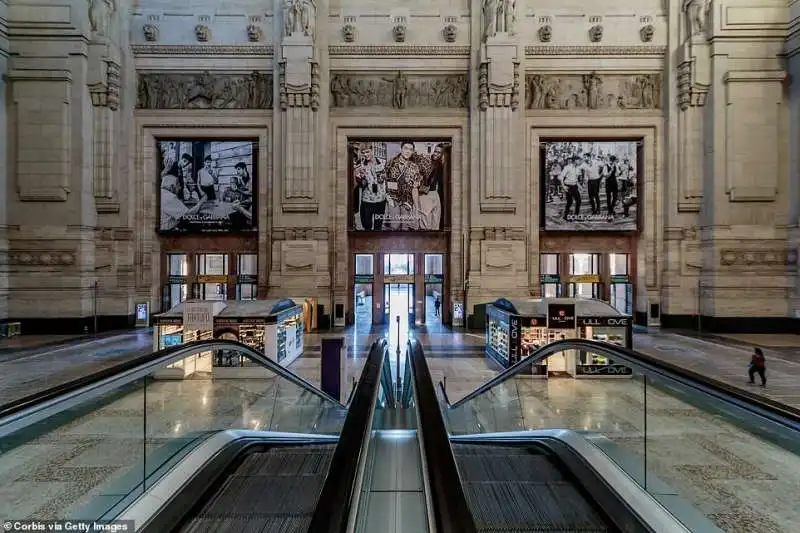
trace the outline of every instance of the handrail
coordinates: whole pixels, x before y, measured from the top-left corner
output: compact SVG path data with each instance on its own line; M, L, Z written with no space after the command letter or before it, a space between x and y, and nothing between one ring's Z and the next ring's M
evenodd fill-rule
M639 369L678 381L687 386L698 389L724 400L734 399L748 406L758 408L773 416L780 417L793 424L800 425L800 410L779 403L739 389L714 379L663 361L651 356L613 344L585 339L568 339L552 342L538 349L531 354L488 381L463 398L451 404L447 398L443 383L438 384L450 409L457 408L528 368L554 354L567 350L580 350L599 354Z
M429 481L435 526L434 530L438 533L477 533L477 528L466 498L450 443L448 434L437 399L436 392L421 343L413 338L408 344L408 356L411 361L412 376L417 403L418 426L421 430L422 443Z
M167 365L197 353L215 350L237 350L281 377L325 400L345 408L346 406L311 383L270 359L263 354L240 342L223 340L199 340L168 348L133 359L34 394L7 403L0 407L0 427L11 417L69 394L76 393L83 389L90 389L113 379L122 378L125 373L131 377L128 383L141 377L139 370L147 370L145 374L160 366Z
M362 371L357 389L342 428L338 443L334 451L329 470L308 529L308 533L344 533L347 529L352 509L357 504L355 494L360 488L358 480L360 469L365 458L372 428L371 420L379 391L382 365L388 351L386 339L379 339L373 343Z

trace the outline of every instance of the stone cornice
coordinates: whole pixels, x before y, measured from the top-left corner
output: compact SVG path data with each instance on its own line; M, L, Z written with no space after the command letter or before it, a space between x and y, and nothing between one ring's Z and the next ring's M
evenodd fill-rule
M184 55L207 56L273 56L273 46L269 45L161 45L160 44L131 45L132 54L139 56L150 55Z
M332 56L461 56L470 57L471 50L469 46L454 46L436 45L432 46L416 45L333 45L329 47L329 54Z
M637 45L612 45L608 46L600 45L534 45L525 47L525 56L614 56L663 57L666 53L667 47L663 46Z

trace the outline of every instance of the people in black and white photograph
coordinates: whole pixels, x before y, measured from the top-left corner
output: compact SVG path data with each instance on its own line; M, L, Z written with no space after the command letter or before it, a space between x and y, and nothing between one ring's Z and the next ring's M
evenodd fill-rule
M440 142L407 141L375 141L358 143L353 150L353 190L352 199L355 230L364 231L421 231L440 230L442 226L442 196L445 186L448 144Z
M577 231L633 231L637 229L637 141L566 141L562 142L547 142L544 148L544 170L543 174L544 230Z
M253 180L252 176L254 147L253 141L175 141L159 141L162 158L161 180L160 231L181 233L198 232L251 231L255 229L253 217Z

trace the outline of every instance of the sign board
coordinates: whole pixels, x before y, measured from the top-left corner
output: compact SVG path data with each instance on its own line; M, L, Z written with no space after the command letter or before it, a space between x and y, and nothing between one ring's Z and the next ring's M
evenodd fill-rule
M599 275L595 274L588 274L586 275L574 275L569 277L569 283L599 283L600 279Z
M228 277L224 275L201 275L197 277L197 283L228 283Z
M623 365L615 364L610 364L606 365L576 365L576 374L581 375L611 376L616 375L629 376L633 374L632 369Z
M187 283L187 277L185 276L179 276L172 275L168 276L168 284L183 284Z
M183 325L185 331L213 331L214 321L214 302L185 302L183 313Z
M611 278L611 283L618 284L625 284L630 282L629 280L629 276L626 274L620 274L616 275L612 275Z
M384 277L384 284L413 284L415 280L413 275L389 275Z
M576 325L575 304L551 303L548 306L548 329L575 329Z
M541 274L540 277L540 283L545 284L556 284L560 283L560 276L556 274L557 275L549 274Z
M619 317L584 317L578 318L578 324L581 326L610 327L627 327L630 323L630 317L621 316Z
M250 283L257 283L258 281L258 276L256 275L239 275L238 278L238 283L243 283L241 284Z
M354 283L358 284L362 283L367 284L371 284L374 280L374 276L371 274L356 274L354 277Z
M443 275L441 274L425 274L424 278L424 282L427 283L435 284L439 284L443 283Z
M149 326L149 304L146 302L137 302L135 305L136 314L135 312L135 327L145 327Z

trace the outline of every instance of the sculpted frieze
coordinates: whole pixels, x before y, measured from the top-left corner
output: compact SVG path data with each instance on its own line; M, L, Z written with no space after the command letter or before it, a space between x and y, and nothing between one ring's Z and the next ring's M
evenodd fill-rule
M661 74L611 75L599 75L595 73L573 75L546 75L538 74L530 75L526 77L528 100L527 109L587 109L591 110L630 109L661 109Z
M469 86L467 74L433 75L410 75L398 70L397 74L332 74L330 87L332 106L337 108L352 107L389 107L397 109L414 108L468 108L468 94Z
M216 74L205 72L197 74L171 73L142 73L138 74L137 103L136 107L140 109L273 109L273 75L254 71L248 75Z

